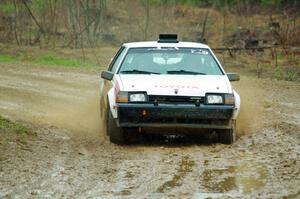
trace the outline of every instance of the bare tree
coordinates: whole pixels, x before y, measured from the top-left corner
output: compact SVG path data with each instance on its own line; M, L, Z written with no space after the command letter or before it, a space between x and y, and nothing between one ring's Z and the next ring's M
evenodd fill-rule
M144 33L144 40L147 40L148 36L149 23L150 17L150 0L144 0L144 3L143 3L145 10L146 13L145 18Z

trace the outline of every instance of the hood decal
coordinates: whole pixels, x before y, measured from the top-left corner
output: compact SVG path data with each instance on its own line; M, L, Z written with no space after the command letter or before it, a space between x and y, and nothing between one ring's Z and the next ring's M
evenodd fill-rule
M155 88L166 88L177 89L177 92L179 88L184 89L184 88L189 89L199 89L199 87L195 85L165 85L161 84L163 85L154 85Z
M123 75L118 75L123 85L121 88L121 91L141 91L146 92L150 95L170 95L193 96L203 96L207 93L229 93L231 86L225 75L177 75L143 75L139 74L135 75L131 74L129 75L121 74Z

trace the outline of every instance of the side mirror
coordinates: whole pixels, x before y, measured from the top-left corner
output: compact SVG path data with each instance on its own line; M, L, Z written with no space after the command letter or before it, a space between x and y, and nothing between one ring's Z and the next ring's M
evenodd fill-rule
M114 73L107 71L103 71L101 74L101 78L105 79L110 81L111 80L113 79Z
M237 73L227 73L227 78L228 76L229 81L239 81L240 79L240 75Z

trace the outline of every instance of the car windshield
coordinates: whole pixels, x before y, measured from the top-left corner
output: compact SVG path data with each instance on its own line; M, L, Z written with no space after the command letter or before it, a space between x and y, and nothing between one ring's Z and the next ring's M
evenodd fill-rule
M175 48L133 48L129 50L119 69L119 73L124 74L168 74L172 75L176 74L185 75L224 75L214 58L211 54L209 50L205 49L197 48Z

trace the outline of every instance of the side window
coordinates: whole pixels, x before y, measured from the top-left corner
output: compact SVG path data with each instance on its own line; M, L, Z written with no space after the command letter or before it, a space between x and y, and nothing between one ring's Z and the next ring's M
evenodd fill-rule
M125 52L126 51L124 46L122 46L119 50L116 55L113 59L110 65L108 70L114 73L116 72L117 67L119 64Z

